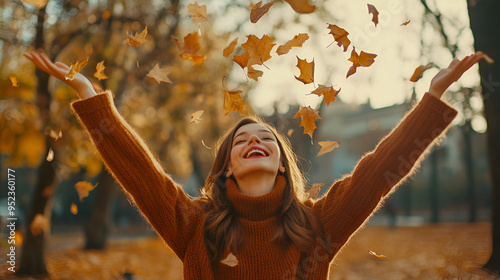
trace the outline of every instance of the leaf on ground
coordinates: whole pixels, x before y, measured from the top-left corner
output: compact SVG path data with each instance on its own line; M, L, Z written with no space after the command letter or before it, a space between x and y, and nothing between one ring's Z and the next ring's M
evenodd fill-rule
M225 90L224 101L223 106L225 114L226 115L230 113L232 111L237 111L241 114L243 115L246 107L246 105L243 101L240 95L241 91L242 90L233 91L229 91Z
M302 14L304 14L311 13L315 11L315 6L309 4L309 0L285 0L292 8L295 12Z
M70 69L68 74L65 77L66 80L73 80L75 77L88 62L89 58L88 55L87 57L70 65Z
M57 132L53 130L52 129L49 133L49 136L55 140L53 141L57 141L58 139L62 137L62 131L60 130Z
M378 56L376 54L366 53L362 50L359 55L356 52L354 47L351 52L351 56L348 60L352 62L353 64L349 70L346 76L346 78L355 73L357 67L366 67L371 66L374 62L374 58Z
M275 44L272 44L274 38L267 35L263 35L261 39L252 34L247 35L247 41L241 45L249 54L249 60L247 65L250 66L255 64L262 65L263 63L271 58L270 52Z
M299 77L295 76L296 79L304 83L304 84L308 84L314 82L314 58L310 63L305 60L307 59L302 60L297 55L298 62L296 66L300 69L300 73Z
M319 84L317 88L313 91L312 90L311 94L315 94L319 96L324 96L324 100L327 105L328 107L329 105L329 103L333 102L336 100L336 96L337 96L341 89L337 90L334 89L333 86L326 87L326 86Z
M54 152L50 147L47 155L46 158L46 159L48 162L52 162L52 161L54 157Z
M247 74L249 78L254 80L257 81L259 80L257 79L263 75L263 71L257 70L252 67L253 66L248 66L248 69Z
M197 124L198 123L201 121L202 121L201 115L204 113L204 110L200 110L195 112L191 115L190 120L190 122L193 123Z
M304 33L298 33L300 34L296 35L290 40L283 45L280 45L277 49L277 54L280 55L287 54L293 46L294 47L302 47L303 43L309 38L308 34Z
M181 51L180 55L179 56L183 59L185 60L192 59L193 65L196 65L206 60L205 56L196 53L200 50L199 37L198 32L194 32L189 34L184 37L184 46L181 46L180 42L175 38L173 36L173 39L178 46Z
M417 82L423 75L424 71L433 67L433 64L431 63L426 64L428 65L421 65L416 68L410 79L411 82Z
M304 134L306 134L310 135L312 144L313 134L313 133L316 128L315 121L317 118L322 119L319 115L317 110L314 109L309 106L307 107L300 106L299 111L295 114L294 118L301 117L300 125L298 126L303 126L304 128Z
M368 13L373 15L372 20L373 24L374 23L376 27L378 23L378 17L379 13L375 6L371 4L367 4L368 8Z
M104 64L104 60L100 62L96 65L96 71L93 76L99 80L104 80L108 78L103 72L105 68Z
M77 215L78 211L78 208L76 204L74 203L72 203L70 209L70 210L73 215Z
M386 258L386 256L384 255L380 255L371 250L368 250L370 255L374 256L378 258Z
M42 8L47 4L48 0L22 0L22 2L33 5L38 9L40 9Z
M207 21L207 10L206 5L202 5L200 6L196 1L195 4L189 4L188 7L188 13L192 15L191 19L193 22L200 23Z
M410 20L408 20L404 22L400 25L402 26L405 26L409 24L410 22Z
M231 253L229 253L227 257L225 259L220 261L222 263L231 267L234 267L238 265L238 261L236 257Z
M75 189L77 190L79 197L80 201L83 201L84 198L88 197L90 191L91 191L96 188L97 184L93 186L91 183L84 181L80 181L75 184Z
M223 55L224 57L228 57L234 50L234 49L237 44L238 38L234 39L223 51Z
M306 192L309 198L313 198L316 199L321 189L325 184L323 183L314 183Z
M159 85L160 83L161 82L172 83L170 79L168 77L169 72L168 71L164 69L160 69L158 63L157 63L153 69L147 74L147 76L153 78Z
M274 1L268 3L263 6L260 5L262 5L262 1L261 1L256 4L251 3L250 5L251 9L250 16L250 20L252 23L256 23L262 16L268 12L270 8L274 3Z
M318 143L321 147L321 149L316 157L318 157L330 152L334 150L339 147L339 142L335 141L319 141Z
M147 32L147 25L141 33L137 33L133 36L131 36L127 31L126 39L121 42L132 47L138 47L142 45L146 40Z
M19 87L19 83L16 77L14 76L9 76L9 78L11 82L12 86L17 87Z
M44 215L39 213L40 214L36 214L31 223L30 226L31 233L35 236L37 236L43 232L48 232L50 228L49 220Z
M343 45L343 51L345 52L350 44L351 42L347 37L349 34L345 29L341 28L336 25L329 24L328 29L330 29L330 33L328 34L332 34L339 47Z

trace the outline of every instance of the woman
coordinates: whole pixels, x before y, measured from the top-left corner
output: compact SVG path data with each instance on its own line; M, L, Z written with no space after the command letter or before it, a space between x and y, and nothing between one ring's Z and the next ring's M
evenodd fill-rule
M191 200L163 169L142 140L123 119L114 106L112 93L108 90L97 95L88 79L79 73L72 81L63 79L70 69L63 63L54 63L43 54L33 52L24 55L42 70L66 83L76 90L81 99L72 103L72 108L89 132L92 138L107 167L157 232L183 262L185 279L327 279L331 261L352 236L376 210L385 197L405 178L410 175L426 152L439 140L458 112L440 100L446 89L483 56L480 52L452 62L449 67L438 72L432 80L430 89L392 132L378 144L375 150L364 155L351 174L334 183L326 195L317 200L305 199L303 178L288 142L270 126L254 118L245 118L235 125L222 139L212 168L199 199Z

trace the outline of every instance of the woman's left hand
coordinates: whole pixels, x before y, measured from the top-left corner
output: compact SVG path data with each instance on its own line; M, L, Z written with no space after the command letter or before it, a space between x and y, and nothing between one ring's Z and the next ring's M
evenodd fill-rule
M451 84L459 79L465 71L466 71L476 63L483 57L483 53L479 51L474 54L467 56L461 60L454 59L447 68L440 70L434 77L431 81L429 93L439 98L440 98L446 90Z

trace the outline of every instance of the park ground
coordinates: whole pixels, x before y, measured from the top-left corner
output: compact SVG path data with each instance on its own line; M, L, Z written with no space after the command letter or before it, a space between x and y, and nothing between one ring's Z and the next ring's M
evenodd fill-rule
M448 223L415 227L399 227L395 228L375 226L368 226L360 230L337 257L331 268L331 279L478 279L498 279L480 268L488 259L491 249L491 223L466 224L462 223ZM44 279L123 279L146 280L165 279L182 280L182 264L169 248L165 247L160 240L154 237L128 238L112 238L106 251L82 251L83 237L79 234L56 234L49 237L46 256L47 268L51 276ZM13 277L2 261L0 279L16 279L21 280L34 279L27 277ZM2 246L0 260L5 260L5 246Z

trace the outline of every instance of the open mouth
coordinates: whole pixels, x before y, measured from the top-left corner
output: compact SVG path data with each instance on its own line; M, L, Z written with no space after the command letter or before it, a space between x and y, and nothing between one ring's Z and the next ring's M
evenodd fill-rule
M244 158L248 159L249 158L268 157L269 155L265 150L258 148L251 148L244 156Z

